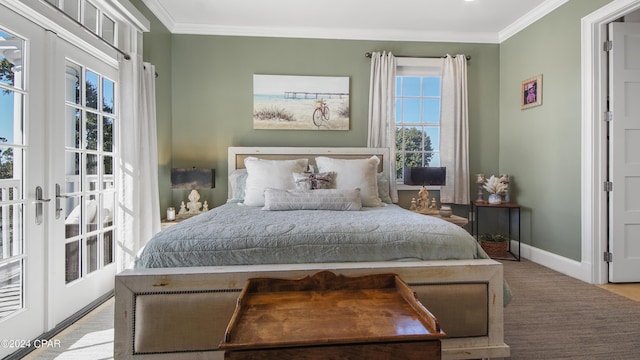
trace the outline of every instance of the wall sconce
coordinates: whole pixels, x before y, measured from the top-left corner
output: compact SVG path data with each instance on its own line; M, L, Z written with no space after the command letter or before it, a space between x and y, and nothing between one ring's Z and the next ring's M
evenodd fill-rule
M215 169L197 168L194 167L189 169L173 168L171 171L171 188L184 190L191 189L187 203L182 202L177 216L186 217L196 215L208 211L208 204L206 200L203 205L200 201L199 203L200 195L196 189L208 189L215 188Z
M422 185L422 187L418 193L418 199L413 198L410 210L419 212L423 214L437 215L439 212L435 196L429 201L429 193L426 186L441 186L446 185L446 167L403 167L403 177L405 185Z

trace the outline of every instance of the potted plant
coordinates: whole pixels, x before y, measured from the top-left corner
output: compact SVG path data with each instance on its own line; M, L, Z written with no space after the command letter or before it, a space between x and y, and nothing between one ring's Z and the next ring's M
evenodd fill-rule
M488 179L487 179L484 185L484 189L490 194L488 200L489 204L500 204L502 201L502 196L504 193L506 188L506 184L500 181L500 178L496 177L493 175Z
M506 257L509 248L508 237L502 234L494 234L487 233L479 235L479 238L481 246L490 257L502 258Z

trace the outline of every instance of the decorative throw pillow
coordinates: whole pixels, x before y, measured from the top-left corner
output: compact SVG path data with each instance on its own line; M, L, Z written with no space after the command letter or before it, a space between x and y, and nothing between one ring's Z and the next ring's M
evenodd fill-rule
M369 207L378 207L384 205L378 194L377 177L377 170L380 159L375 155L368 159L340 159L324 157L316 157L316 163L320 172L335 172L335 188L342 190L360 188L361 192L362 206Z
M261 210L324 210L347 211L354 211L361 210L362 206L360 193L360 189L342 190L333 189L303 190L284 190L267 188L265 191L265 205Z
M248 174L246 169L237 169L232 172L229 176L229 185L228 198L227 202L232 203L236 203L244 201L246 188L246 182Z
M382 202L389 204L393 203L391 198L390 195L390 190L388 178L386 177L384 173L378 173L377 176L378 195Z
M333 182L334 172L326 172L324 173L293 173L294 180L296 185L296 189L301 190L329 189L333 188Z
M247 157L244 161L247 172L246 188L245 193L244 204L248 206L264 206L264 190L267 188L273 188L285 190L296 188L291 174L297 172L304 172L308 164L308 159L284 160L270 160L260 159L253 157Z

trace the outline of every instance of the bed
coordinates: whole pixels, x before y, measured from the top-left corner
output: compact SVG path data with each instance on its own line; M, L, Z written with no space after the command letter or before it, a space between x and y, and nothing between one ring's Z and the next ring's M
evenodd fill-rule
M421 302L434 313L449 337L442 342L443 359L507 357L510 353L503 336L503 308L510 299L510 292L503 280L502 265L488 257L473 238L464 229L443 220L410 212L390 203L387 192L389 176L385 162L390 155L387 149L365 148L306 148L230 147L228 153L229 194L227 203L201 215L183 221L157 234L145 247L131 267L115 276L115 359L221 359L224 354L218 348L242 287L249 278L265 276L287 278L297 278L325 270L347 275L396 272L416 292Z

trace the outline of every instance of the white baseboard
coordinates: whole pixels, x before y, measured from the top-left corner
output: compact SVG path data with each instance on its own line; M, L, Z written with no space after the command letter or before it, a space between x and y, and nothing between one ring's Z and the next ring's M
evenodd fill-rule
M571 259L522 243L521 245L521 257L566 275L591 284L591 268L590 264ZM516 250L518 247L518 242L512 240L510 248Z

